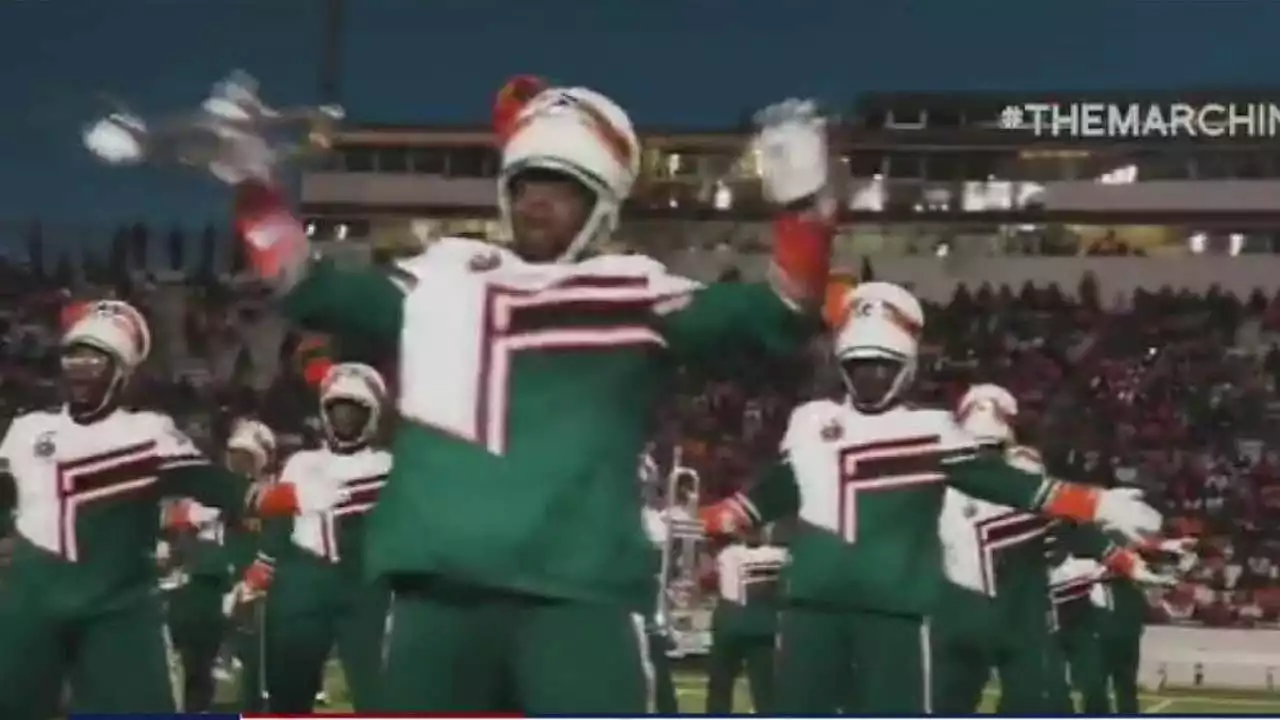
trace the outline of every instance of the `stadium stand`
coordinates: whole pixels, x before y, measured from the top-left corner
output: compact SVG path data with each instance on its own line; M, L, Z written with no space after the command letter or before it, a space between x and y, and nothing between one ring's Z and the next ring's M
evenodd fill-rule
M1149 287L1108 300L1088 275L1076 285L957 285L951 297L928 302L929 328L917 399L924 403L952 404L971 382L997 381L1015 391L1023 405L1021 431L1028 442L1039 444L1060 475L1142 486L1167 515L1172 530L1202 537L1202 564L1184 588L1152 592L1152 621L1220 626L1280 625L1280 536L1274 530L1280 517L1280 454L1265 445L1280 420L1280 297L1255 290L1241 297L1213 286L1203 293ZM133 390L170 411L193 437L212 447L234 417L256 413L280 432L285 448L303 446L316 424L304 383L290 359L299 337L273 316L260 289L237 278L238 258L218 258L212 248L184 261L180 230L166 236L136 225L113 232L101 255L63 253L50 260L39 228L26 230L27 258L0 262L0 416L53 401L58 311L74 298L120 296L143 308L155 330L158 349ZM731 382L685 374L679 397L659 412L654 455L661 462L677 444L703 480L702 501L723 497L749 479L753 468L773 453L790 408L799 399L838 390L820 347L809 358L780 366L742 357L745 380ZM196 234L197 245L231 247L213 229ZM1131 255L1120 246L1105 254ZM158 254L148 238L163 241Z

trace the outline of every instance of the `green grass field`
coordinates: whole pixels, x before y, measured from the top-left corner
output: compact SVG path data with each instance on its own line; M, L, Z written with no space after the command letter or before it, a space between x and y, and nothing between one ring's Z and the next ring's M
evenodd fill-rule
M1192 689L1171 689L1156 693L1144 693L1141 697L1142 712L1152 714L1179 715L1280 715L1280 693L1252 693L1217 691L1202 688ZM702 714L705 703L705 678L698 671L680 671L676 677L678 699L682 713ZM349 712L350 708L346 701L346 689L340 671L334 666L326 680L326 687L332 703L324 708L317 708L318 712ZM751 705L748 691L744 683L740 683L736 692L735 711L750 712ZM992 689L985 694L984 710L992 711L998 698L998 690Z

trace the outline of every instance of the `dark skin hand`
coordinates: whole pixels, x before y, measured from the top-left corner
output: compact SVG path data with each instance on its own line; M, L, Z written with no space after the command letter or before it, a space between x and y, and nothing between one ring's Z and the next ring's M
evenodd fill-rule
M573 179L553 171L533 169L515 175L510 184L511 218L515 252L526 261L538 263L555 261L566 251L589 217L594 204L592 192Z

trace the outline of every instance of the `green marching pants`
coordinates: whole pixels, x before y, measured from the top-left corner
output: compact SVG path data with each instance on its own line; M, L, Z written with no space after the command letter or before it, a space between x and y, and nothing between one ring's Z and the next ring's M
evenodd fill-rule
M1056 652L1050 604L1046 588L1022 602L994 599L947 582L933 624L934 710L943 715L968 714L979 711L984 690L994 669L999 678L1001 690L997 712L1001 714L1041 714L1054 712L1054 686L1061 683L1061 668L1052 662L1051 653Z
M1113 578L1104 586L1109 607L1099 609L1101 616L1101 650L1106 675L1110 682L1115 701L1115 711L1120 714L1136 714L1138 710L1138 679L1141 643L1148 606L1145 594L1141 587L1129 579Z
M187 712L208 712L212 707L215 691L214 666L223 641L226 624L222 609L222 600L227 584L225 579L193 574L186 583L170 591L167 596L169 629L174 648L181 660L183 710Z
M825 715L843 710L846 714L900 714L919 715L932 713L932 688L930 622L924 617L845 609L810 603L794 603L782 611L777 656L776 713L784 715Z
M1067 663L1071 687L1081 695L1081 712L1090 715L1103 715L1112 713L1107 691L1107 678L1103 655L1100 622L1102 610L1093 605L1086 596L1061 604L1058 609L1060 628L1059 635L1064 656Z
M1048 707L1047 714L1071 715L1075 713L1075 706L1068 683L1066 658L1063 649L1063 642L1060 629L1054 631L1054 641L1047 651L1048 684L1046 688Z
M726 607L727 603L721 603L715 610L712 620L712 643L707 663L708 680L707 685L706 713L712 715L732 714L734 687L739 674L745 669L756 714L772 714L775 705L774 692L774 659L776 635L770 632L755 632L756 628L746 627L734 621L745 612L741 609Z
M645 650L652 676L650 682L651 702L654 712L661 715L679 714L678 701L674 682L673 661L672 654L675 650L675 645L667 632L637 615L637 621L645 623L646 641Z
M336 646L355 712L367 712L376 705L389 598L385 585L362 581L342 567L299 551L278 560L275 577L266 599L264 658L269 710L275 713L310 713L323 682L324 666Z
M72 713L174 713L176 689L171 685L167 632L161 596L148 584L131 597L120 597L89 612L68 611L42 591L37 582L20 580L16 572L0 596L0 718L7 720L47 720L59 705L65 682L70 684Z
M1101 644L1101 651L1115 701L1115 713L1120 714L1135 714L1139 713L1137 677L1139 670L1140 649L1142 633L1138 632L1107 632L1102 635Z
M629 608L608 604L538 597L460 583L435 576L414 575L394 578L380 712L522 712L532 714L581 714L644 715L647 710L647 680L644 636Z
M265 597L237 609L234 616L231 646L234 655L240 662L240 673L238 682L240 709L245 712L266 713L270 708L267 697L264 658L265 632L265 609L266 602Z

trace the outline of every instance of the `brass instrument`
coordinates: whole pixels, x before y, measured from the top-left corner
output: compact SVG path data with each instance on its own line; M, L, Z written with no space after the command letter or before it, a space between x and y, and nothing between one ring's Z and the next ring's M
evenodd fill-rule
M143 163L211 168L217 175L219 166L244 164L243 155L248 149L275 167L330 151L337 123L344 118L346 112L340 106L332 105L274 108L260 100L257 81L242 71L236 71L214 85L210 95L197 110L146 120L134 113L123 103L111 97L104 98L110 111L85 129L83 138L87 147L104 162L118 165Z
M681 448L677 447L673 452L672 467L667 477L664 516L666 535L662 544L656 622L668 635L678 656L706 652L709 627L706 616L706 603L699 582L699 563L706 538L698 517L698 500L700 489L700 478L696 470L683 464Z

